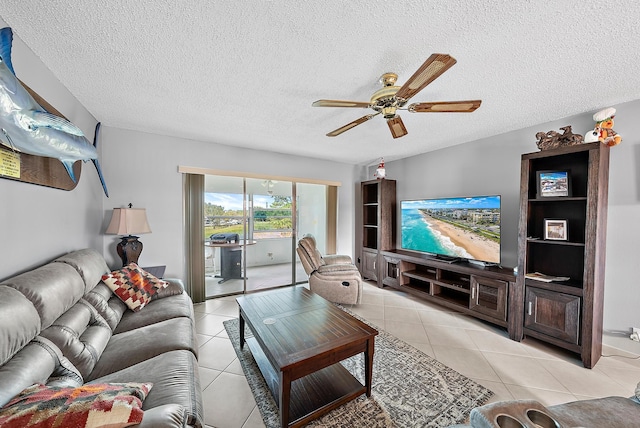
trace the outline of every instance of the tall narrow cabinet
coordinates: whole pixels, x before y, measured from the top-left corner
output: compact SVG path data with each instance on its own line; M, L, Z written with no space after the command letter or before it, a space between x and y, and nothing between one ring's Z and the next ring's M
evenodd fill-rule
M609 147L599 143L591 143L521 155L521 189L519 231L518 287L524 300L523 327L522 333L580 354L584 366L591 369L601 356L602 344L603 305L609 161ZM539 273L556 278L550 282L531 278L532 273Z
M360 262L360 271L364 278L377 282L378 286L382 288L382 266L384 265L381 252L395 248L396 233L396 180L381 179L361 182L362 236L362 248Z

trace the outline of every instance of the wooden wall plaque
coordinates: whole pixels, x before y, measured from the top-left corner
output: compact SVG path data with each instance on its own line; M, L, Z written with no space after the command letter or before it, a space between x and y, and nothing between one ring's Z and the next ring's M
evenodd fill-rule
M57 159L32 155L16 152L0 144L0 177L18 181L51 187L69 191L75 188L81 175L81 171L82 161L76 161L73 166L73 170L76 178L76 183L72 181L62 163ZM13 167L17 165L7 159L18 159L17 168ZM16 169L19 170L18 177L15 176Z
M81 175L82 161L76 161L73 166L73 169L76 180L75 184L69 176L63 164L57 159L16 152L10 148L0 144L0 178L4 178L70 191L76 187ZM41 106L51 113L68 120L68 119L41 97L20 80L20 82L23 86Z

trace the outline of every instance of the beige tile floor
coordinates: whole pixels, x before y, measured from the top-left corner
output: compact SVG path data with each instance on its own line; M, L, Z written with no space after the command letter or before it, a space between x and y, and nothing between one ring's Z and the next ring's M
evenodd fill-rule
M349 309L381 328L400 338L452 368L492 390L495 394L491 401L518 399L535 399L546 405L612 395L631 396L640 380L640 360L633 354L608 347L603 350L604 356L592 370L584 369L576 355L529 338L520 343L510 340L505 330L394 290L381 289L366 283L362 303ZM264 426L258 409L222 323L226 320L237 317L237 306L234 297L223 297L195 305L196 325L200 347L199 363L204 405L205 421L208 427L223 428L256 428Z
M292 283L292 271L290 263L248 267L246 270L246 291L253 291L270 288ZM229 279L220 284L219 270L211 269L206 271L205 281L207 298L222 296L241 292L245 286L243 279ZM297 261L296 266L296 280L298 283L307 281L307 276L301 263Z

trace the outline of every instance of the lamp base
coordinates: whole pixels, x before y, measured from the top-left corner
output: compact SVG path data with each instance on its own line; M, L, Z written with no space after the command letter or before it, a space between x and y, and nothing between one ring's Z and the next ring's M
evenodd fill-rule
M139 241L137 236L130 235L122 237L120 242L117 246L117 252L123 262L123 266L127 266L129 264L133 262L138 264L138 260L143 248L143 244Z

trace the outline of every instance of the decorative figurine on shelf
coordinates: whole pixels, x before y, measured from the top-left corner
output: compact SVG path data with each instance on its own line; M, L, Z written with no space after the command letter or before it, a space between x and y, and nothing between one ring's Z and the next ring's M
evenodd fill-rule
M598 142L599 140L599 132L596 128L587 132L584 137L584 141L585 143L589 143Z
M612 129L614 125L614 120L616 109L614 108L607 108L596 112L593 116L593 120L596 121L596 125L593 131L588 132L587 135L592 133L597 136L597 140L610 147L617 145L622 141L622 138ZM594 137L590 137L591 140Z
M546 150L566 146L570 146L584 143L582 135L576 134L573 133L570 125L559 128L564 132L561 134L553 130L552 130L545 133L541 132L536 133L536 138L538 138L537 146L541 150Z
M386 172L384 164L384 160L382 157L375 172L374 177L378 179L382 179L385 178L386 174Z

